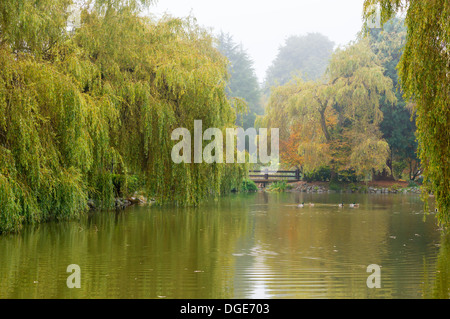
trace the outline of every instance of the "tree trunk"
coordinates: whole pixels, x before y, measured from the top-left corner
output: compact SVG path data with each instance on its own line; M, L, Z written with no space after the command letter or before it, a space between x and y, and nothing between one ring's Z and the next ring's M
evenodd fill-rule
M330 142L331 138L329 133L327 129L325 115L325 110L320 110L319 113L320 113L321 121L321 126L324 134L327 141L328 142Z

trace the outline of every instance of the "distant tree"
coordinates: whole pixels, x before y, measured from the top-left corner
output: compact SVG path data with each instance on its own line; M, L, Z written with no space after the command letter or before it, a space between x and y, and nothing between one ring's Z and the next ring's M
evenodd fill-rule
M394 18L384 24L382 29L372 29L369 37L372 49L377 55L385 69L384 75L391 78L396 89L395 93L397 100L396 104L387 103L384 97L381 98L380 107L383 113L383 120L380 124L380 128L383 134L383 138L388 142L391 152L388 162L393 177L398 178L403 168L410 167L409 178L413 180L420 174L420 166L416 165L419 161L417 157L417 143L415 135L416 128L414 117L411 112L407 107L407 104L403 98L403 93L399 83L398 72L396 68L400 60L403 48L406 42L406 27L403 20L398 18Z
M381 171L386 168L386 161L389 155L389 147L378 128L384 116L380 109L380 97L385 96L388 102L392 103L396 100L392 90L392 80L383 75L383 69L369 45L368 41L364 40L334 52L326 76L326 81L304 81L300 78L273 89L266 110L266 116L261 122L269 127L280 127L280 140L286 141L287 145L297 145L289 140L297 135L300 139L296 152L301 156L297 160L303 167L305 174L328 164L332 171L332 178L336 177L338 172L353 170L358 176L365 177L372 174L372 170ZM282 154L282 158L293 158Z
M247 110L246 114L237 116L237 124L244 127L245 129L254 126L256 115L263 115L263 109L261 103L261 93L257 77L253 67L253 62L243 46L235 43L231 35L221 32L218 36L219 43L218 48L221 53L229 59L229 67L230 79L227 87L227 91L230 97L241 98L247 102Z
M325 36L318 33L311 33L303 36L291 36L287 38L284 45L279 48L278 54L271 66L267 69L264 88L267 93L271 86L276 85L281 85L285 84L293 78L293 76L298 76L305 80L318 80L325 72L335 44Z

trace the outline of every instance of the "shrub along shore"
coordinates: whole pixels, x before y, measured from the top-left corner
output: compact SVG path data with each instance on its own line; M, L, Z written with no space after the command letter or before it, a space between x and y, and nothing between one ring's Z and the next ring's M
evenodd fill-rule
M378 194L415 194L420 195L422 192L421 186L415 183L398 182L392 181L374 182L370 182L366 185L365 183L340 183L318 182L293 182L289 183L284 181L268 184L265 189L262 184L257 185L259 190L274 191L300 192L313 193L355 193Z

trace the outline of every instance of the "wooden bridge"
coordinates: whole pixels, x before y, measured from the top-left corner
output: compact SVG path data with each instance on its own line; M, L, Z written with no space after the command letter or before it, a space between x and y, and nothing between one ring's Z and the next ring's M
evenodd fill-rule
M249 170L249 178L253 181L258 184L263 184L264 186L271 183L284 180L287 182L295 182L300 181L300 169L294 170L281 170L273 171L267 169L263 170Z

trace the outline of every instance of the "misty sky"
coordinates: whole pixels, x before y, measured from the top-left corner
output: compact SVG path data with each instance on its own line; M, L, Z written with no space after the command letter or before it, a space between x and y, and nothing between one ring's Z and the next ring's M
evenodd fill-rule
M198 23L203 26L212 27L215 32L223 31L231 34L236 42L242 44L253 60L256 73L261 82L264 78L266 70L276 56L279 46L283 44L285 39L291 35L302 35L311 32L318 32L327 36L338 45L343 45L356 38L357 32L361 29L363 0L227 0L158 0L150 9L150 13L160 16L165 12L177 17L187 16L191 13L196 18Z

